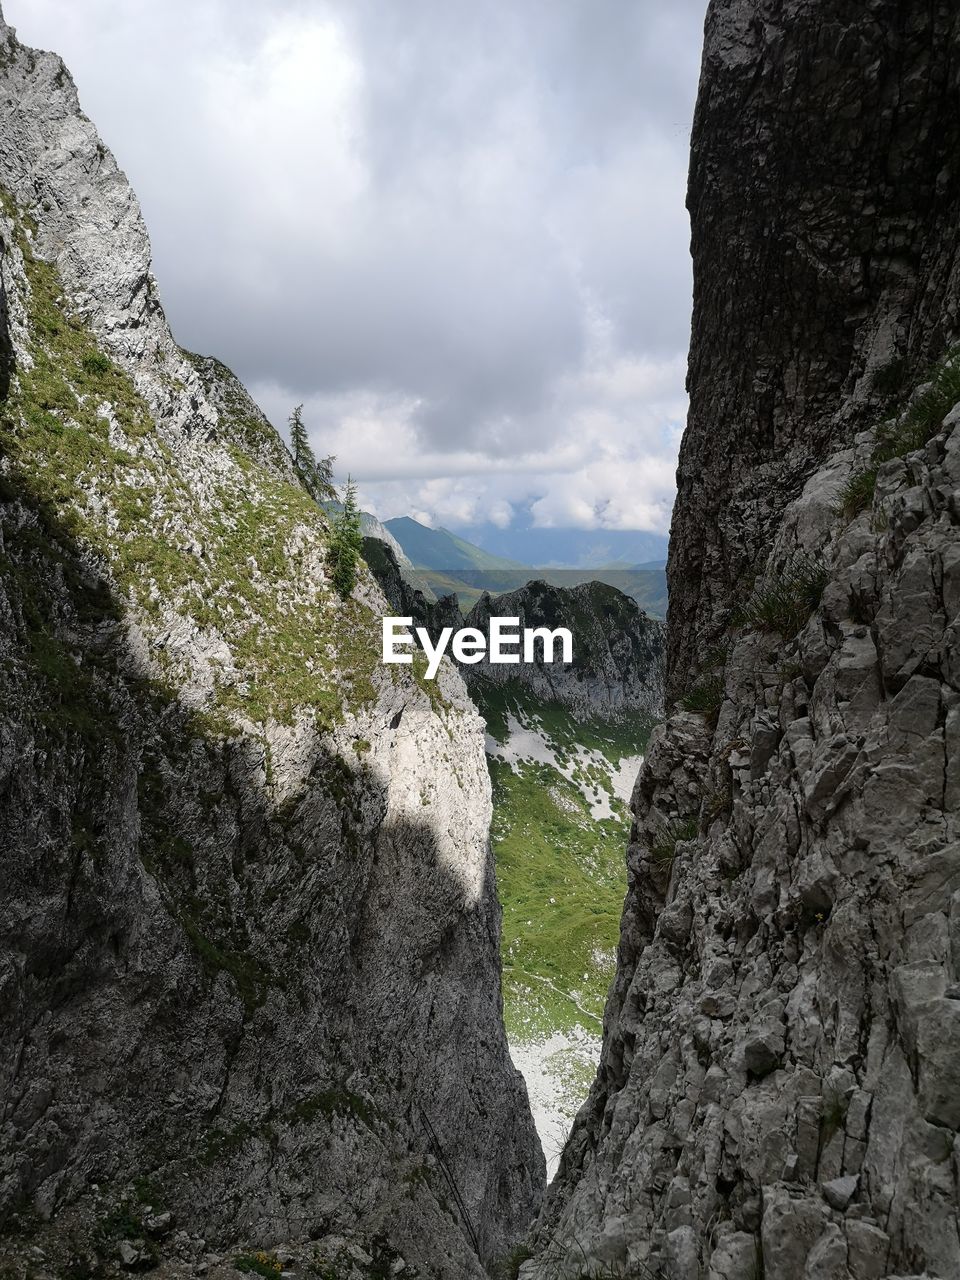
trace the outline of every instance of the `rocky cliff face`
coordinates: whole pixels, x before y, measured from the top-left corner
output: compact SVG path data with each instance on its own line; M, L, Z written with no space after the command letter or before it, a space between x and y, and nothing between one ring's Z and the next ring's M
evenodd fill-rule
M412 585L407 576L409 562L404 555L401 561L394 548L395 539L388 542L377 534L365 536L363 542L363 556L386 599L394 616L411 617L413 627L424 627L435 642L443 628L451 627L455 629L465 624L455 594L444 596L438 600L428 586L429 596L423 589Z
M542 700L560 702L581 719L596 717L616 719L636 712L655 717L662 715L664 629L662 623L647 616L631 597L597 580L573 587L558 587L536 580L518 589L492 598L485 593L471 611L466 624L487 634L490 616L519 617L521 628L568 628L573 636L573 663L544 664L539 643L535 651L537 661L532 664L491 664L488 660L462 669L469 686L479 680L498 685L517 682Z
M488 842L490 799L481 723L454 671L427 688L416 670L379 666L379 620L386 602L369 579L344 603L331 591L326 571L327 520L296 484L283 446L235 378L218 362L181 352L169 332L150 271L148 239L131 189L81 110L61 60L23 48L0 18L0 333L0 1044L0 1206L5 1274L85 1275L163 1257L176 1274L195 1274L205 1247L257 1250L295 1241L305 1264L446 1278L474 1275L521 1230L538 1197L543 1166L522 1084L507 1056L499 998L499 921Z
M767 553L784 508L826 454L883 415L892 392L910 389L915 371L940 353L956 330L960 272L954 248L960 193L956 7L944 0L921 6L881 0L867 4L740 0L709 5L701 85L693 132L689 192L695 277L693 336L689 368L690 418L681 451L670 554L671 692L682 693L704 648L716 643Z
M655 735L637 786L617 975L607 1005L602 1063L554 1181L524 1277L632 1274L676 1280L862 1280L959 1275L960 1048L960 365L949 357L956 335L957 15L952 5L711 4L690 176L696 287L690 422L683 446L671 552L668 674L674 713ZM928 356L943 360L931 375L920 371Z

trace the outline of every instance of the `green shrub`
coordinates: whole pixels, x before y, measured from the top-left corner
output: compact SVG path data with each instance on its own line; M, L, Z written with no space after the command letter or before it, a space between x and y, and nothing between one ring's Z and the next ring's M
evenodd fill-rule
M852 518L872 505L876 484L878 467L874 466L852 474L840 495L840 509L843 515Z
M743 625L756 630L790 636L795 635L806 623L819 604L828 578L826 566L811 556L802 554L795 557L788 569L784 573L756 591L737 618Z
M239 1272L251 1273L266 1277L270 1280L275 1280L282 1270L282 1265L275 1255L260 1250L253 1254L236 1256L234 1260L234 1266Z
M652 860L659 865L671 865L675 859L677 844L694 838L698 835L699 823L695 816L674 820L661 829L651 847Z
M102 376L109 372L111 368L111 361L106 356L99 352L91 352L83 357L82 362L82 369L87 373L96 376Z
M705 825L708 826L717 819L727 815L732 811L733 800L730 788L725 789L713 789L706 796L703 809Z
M879 442L874 452L874 462L881 463L902 456L921 448L940 431L945 417L960 400L960 355L951 352L931 373L928 386L912 403L899 421L888 425L881 430Z
M713 672L700 679L679 701L684 710L704 715L709 720L715 720L725 697L725 682L722 672Z

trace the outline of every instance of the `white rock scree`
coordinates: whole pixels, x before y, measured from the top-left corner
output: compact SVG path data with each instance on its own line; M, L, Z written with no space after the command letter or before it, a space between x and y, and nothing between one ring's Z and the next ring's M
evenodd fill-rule
M573 662L573 644L571 630L562 627L554 630L544 627L525 628L520 631L520 617L490 617L489 622L489 640L479 628L466 627L455 630L451 626L442 629L435 644L424 627L415 627L415 637L427 658L426 679L434 679L452 636L451 654L457 662L470 665L486 660L494 664L520 664L521 660L526 664L537 663L536 646L538 640L542 648L542 663L552 664L555 660L555 649L559 643L561 663L568 664ZM397 646L414 644L413 617L390 617L383 618L382 635L382 661L386 664L410 664L413 660L412 651L399 650Z

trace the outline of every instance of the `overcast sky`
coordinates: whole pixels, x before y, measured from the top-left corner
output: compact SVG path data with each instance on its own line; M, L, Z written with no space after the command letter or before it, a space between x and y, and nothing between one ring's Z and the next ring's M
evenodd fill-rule
M219 355L236 370L278 426L301 400L315 445L358 479L364 503L384 518L403 513L458 528L484 522L666 531L673 494L675 458L685 407L683 385L691 290L684 190L705 0L131 0L4 0L4 12L23 42L61 52L78 83L81 101L137 189L153 240L156 273L175 335L188 348Z

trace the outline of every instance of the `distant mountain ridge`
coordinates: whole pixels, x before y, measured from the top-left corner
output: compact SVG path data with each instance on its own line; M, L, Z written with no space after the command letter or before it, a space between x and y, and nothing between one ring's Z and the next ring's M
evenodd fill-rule
M444 528L431 528L407 515L383 523L415 565L436 570L451 570L455 568L511 568L532 567L558 569L617 568L659 568L665 566L668 540L662 535L630 530L534 529L500 529L492 525L477 526L470 539Z
M491 524L461 529L458 536L468 539L491 554L509 556L526 564L552 568L601 568L664 565L667 557L667 539L665 535L636 530L587 529L573 528L499 528Z
M647 559L644 563L537 567L507 559L475 545L445 529L432 529L409 517L394 518L381 525L372 515L363 532L390 542L397 556L403 576L428 599L456 594L462 607L468 609L477 603L485 591L497 594L514 591L537 579L558 587L571 588L593 581L603 582L631 597L646 612L655 617L664 617L666 610L666 585L665 570L662 561ZM545 530L546 534L577 533L581 531ZM639 553L645 543L634 543L634 548ZM637 534L636 539L647 539L653 535Z
M415 568L447 571L461 569L475 570L492 569L519 569L527 567L517 561L489 553L443 528L433 529L405 515L386 521L383 526L396 541Z

